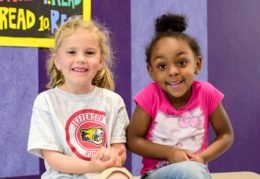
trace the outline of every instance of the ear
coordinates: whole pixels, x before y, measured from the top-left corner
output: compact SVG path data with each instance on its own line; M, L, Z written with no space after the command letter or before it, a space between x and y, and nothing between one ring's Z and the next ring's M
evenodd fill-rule
M61 70L61 66L59 62L57 54L53 54L52 58L57 69L60 70Z
M156 78L155 73L151 65L149 63L147 66L147 70L149 74L153 81L156 81Z
M195 62L195 72L193 73L198 74L199 74L202 66L202 57L200 56L198 56Z
M104 59L105 58L101 57L98 70L101 70L104 63Z

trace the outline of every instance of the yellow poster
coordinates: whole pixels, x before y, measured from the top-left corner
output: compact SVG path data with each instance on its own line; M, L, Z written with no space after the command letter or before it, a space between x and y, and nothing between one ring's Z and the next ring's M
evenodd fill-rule
M53 34L60 24L64 23L67 20L72 16L79 15L83 16L83 19L87 20L91 20L91 0L0 0L0 46L12 46L35 47L43 47L48 48L53 46L54 41L52 38Z

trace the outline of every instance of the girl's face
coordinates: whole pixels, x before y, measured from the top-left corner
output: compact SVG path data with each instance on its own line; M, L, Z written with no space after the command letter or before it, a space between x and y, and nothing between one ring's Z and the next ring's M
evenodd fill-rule
M54 61L57 69L61 71L65 79L65 83L59 87L66 91L74 93L87 93L94 89L94 87L91 83L97 72L97 71L101 69L104 60L103 60L99 43L96 37L90 30L83 29L79 30L72 34L63 38L62 42L57 52L54 56Z
M185 102L190 98L191 94L191 86L193 82L194 78L194 74L199 74L201 67L201 57L195 58L193 53L190 47L185 41L171 37L163 37L155 44L151 52L150 65L147 66L149 74L153 80L157 82L162 89L166 92L168 97L169 97L171 102L173 102L173 99L178 99Z

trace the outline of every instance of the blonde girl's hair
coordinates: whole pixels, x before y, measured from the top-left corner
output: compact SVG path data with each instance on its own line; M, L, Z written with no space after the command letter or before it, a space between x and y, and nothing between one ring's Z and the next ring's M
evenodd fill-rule
M112 66L112 62L113 56L112 51L110 46L110 42L109 31L103 26L96 21L90 21L84 20L78 17L73 17L67 21L59 27L55 34L55 43L54 47L51 52L51 55L48 62L48 68L47 66L49 77L50 75L50 80L47 87L52 88L64 84L65 80L62 72L57 69L54 62L53 58L53 54L57 53L58 50L61 45L64 38L74 33L79 30L84 29L90 30L92 32L96 35L101 51L101 57L105 59L102 68L97 73L93 79L92 84L99 87L108 89L114 91L114 86L113 75L110 69Z

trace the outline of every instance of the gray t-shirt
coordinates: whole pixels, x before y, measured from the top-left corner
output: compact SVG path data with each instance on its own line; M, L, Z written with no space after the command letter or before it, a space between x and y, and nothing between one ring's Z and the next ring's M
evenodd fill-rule
M43 158L41 149L44 149L58 151L66 155L88 160L92 157L97 150L104 146L109 146L113 143L126 143L126 128L129 122L129 120L124 102L119 95L109 90L97 87L91 92L87 94L73 94L63 91L57 87L38 94L33 106L28 144L28 152L29 152L39 157ZM61 177L70 178L81 178L81 175L70 175L57 172L51 169L45 160L46 171L42 176L42 178L57 178Z

